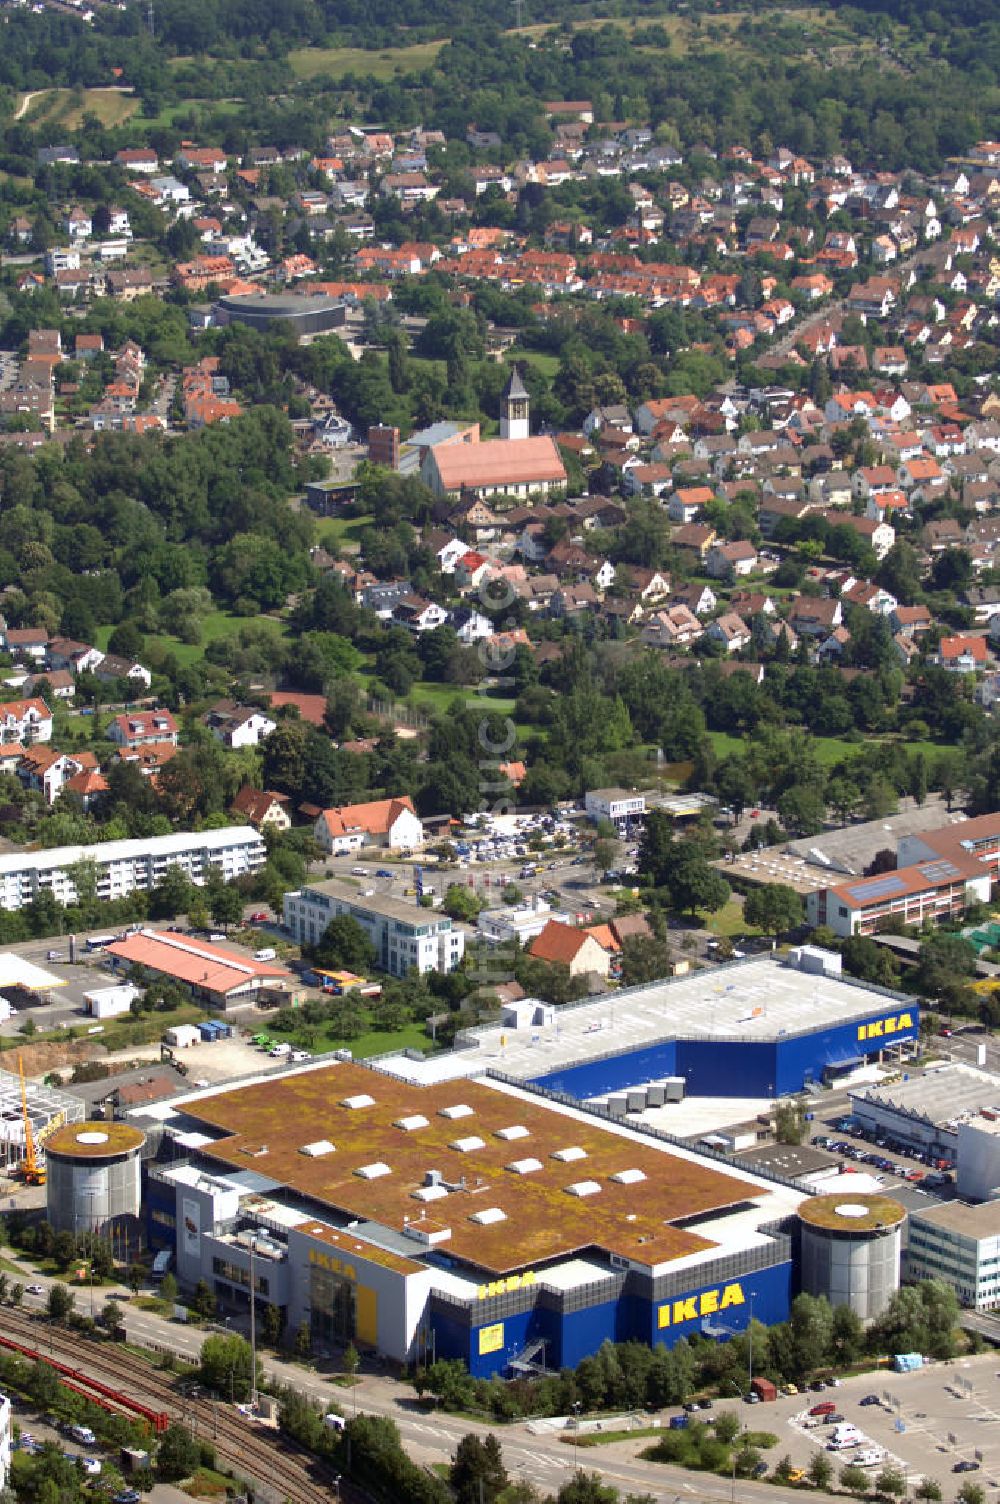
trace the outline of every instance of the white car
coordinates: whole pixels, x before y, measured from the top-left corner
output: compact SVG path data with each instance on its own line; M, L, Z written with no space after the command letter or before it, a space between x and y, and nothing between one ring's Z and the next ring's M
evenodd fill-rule
M102 1465L100 1460L95 1457L86 1456L78 1459L81 1465L83 1472L88 1476L100 1476L102 1469Z
M33 1295L41 1295L45 1294L45 1290L43 1286L37 1283L31 1283L26 1288L26 1293Z
M303 1050L293 1050L290 1057L292 1062L300 1062L312 1059L310 1052Z

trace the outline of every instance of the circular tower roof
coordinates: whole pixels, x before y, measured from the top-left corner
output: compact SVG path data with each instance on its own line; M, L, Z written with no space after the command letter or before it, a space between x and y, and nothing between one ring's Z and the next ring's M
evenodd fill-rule
M856 1194L844 1192L839 1194L815 1196L803 1202L797 1209L801 1220L812 1228L847 1235L859 1235L886 1230L900 1225L907 1215L904 1207L891 1197L878 1194Z
M139 1129L127 1123L111 1121L96 1121L65 1125L55 1130L44 1139L45 1156L86 1159L113 1158L139 1150L145 1142L145 1134Z

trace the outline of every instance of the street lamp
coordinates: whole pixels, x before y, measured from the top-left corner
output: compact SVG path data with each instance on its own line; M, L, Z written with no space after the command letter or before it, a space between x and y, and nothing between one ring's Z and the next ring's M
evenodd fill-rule
M251 1373L250 1404L252 1413L256 1413L258 1399L257 1390L256 1367L255 1301L255 1265L254 1261L256 1241L256 1233L252 1233L250 1238L249 1245L249 1289L250 1323Z
M753 1373L753 1304L756 1292L750 1291L749 1298L748 1349L748 1393L752 1393Z
M579 1425L579 1418L582 1407L582 1402L578 1400L573 1402L574 1424L574 1472L578 1467L578 1447Z

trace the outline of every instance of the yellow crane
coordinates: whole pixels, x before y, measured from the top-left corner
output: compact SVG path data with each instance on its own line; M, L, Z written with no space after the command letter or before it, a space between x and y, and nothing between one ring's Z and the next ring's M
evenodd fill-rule
M36 1159L35 1145L32 1124L28 1109L26 1085L23 1063L23 1058L19 1053L18 1060L22 1105L22 1112L25 1140L25 1153L17 1173L26 1184L37 1186L46 1184L46 1170Z

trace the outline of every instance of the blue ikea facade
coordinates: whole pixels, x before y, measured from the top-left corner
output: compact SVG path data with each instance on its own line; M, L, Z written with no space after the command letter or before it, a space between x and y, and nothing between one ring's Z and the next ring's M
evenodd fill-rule
M571 1064L533 1079L532 1084L565 1094L582 1101L671 1076L685 1077L687 1096L775 1097L800 1092L810 1082L821 1082L827 1072L841 1070L889 1045L915 1039L919 1036L919 1008L909 1000L880 1012L822 1028L778 1035L770 1038L668 1038L644 1047Z
M605 1341L671 1345L699 1333L722 1341L746 1329L752 1317L768 1326L787 1319L793 1292L793 1267L787 1238L778 1237L769 1257L742 1274L722 1276L731 1260L722 1258L682 1274L653 1277L647 1272L616 1273L584 1291L547 1289L542 1272L535 1286L508 1296L489 1297L472 1305L433 1294L430 1314L436 1357L462 1359L473 1376L485 1378L508 1372L513 1362L527 1350L543 1351L546 1369L573 1368L585 1357L594 1354Z

